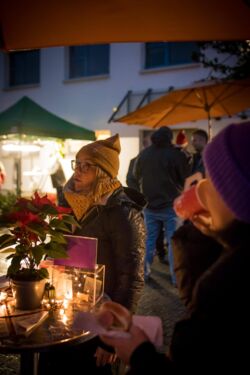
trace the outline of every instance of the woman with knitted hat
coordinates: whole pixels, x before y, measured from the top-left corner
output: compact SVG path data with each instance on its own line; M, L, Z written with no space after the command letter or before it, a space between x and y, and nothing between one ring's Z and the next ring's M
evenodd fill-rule
M192 214L190 218L194 225L204 234L212 237L221 245L222 249L219 255L198 278L195 284L189 305L189 313L187 317L176 324L172 338L168 355L158 353L141 328L132 325L130 331L130 338L121 340L101 337L106 343L115 347L117 353L125 362L130 364L130 370L127 374L177 374L184 373L201 374L206 373L210 374L214 372L224 374L231 372L241 374L250 372L249 357L250 308L247 300L249 293L250 239L250 149L249 145L250 131L250 122L239 124L232 124L219 133L206 148L203 157L206 169L206 177L197 186L196 193L203 208ZM202 241L200 251L203 252Z
M105 292L113 301L121 303L131 311L135 311L144 283L143 268L145 245L145 231L142 210L146 202L142 194L131 189L122 187L118 179L120 144L119 135L117 134L107 139L97 141L83 147L77 152L76 157L72 162L73 175L64 187L64 196L80 225L75 231L75 235L94 237L98 239L97 263L105 265ZM73 367L78 371L81 367L89 373L107 374L111 373L110 365L115 357L114 353L111 348L94 339L86 349L86 345L75 347L71 350L67 350L66 361L62 361L62 355L58 354L58 359L52 358L57 372L69 374ZM57 369L60 364L60 371Z

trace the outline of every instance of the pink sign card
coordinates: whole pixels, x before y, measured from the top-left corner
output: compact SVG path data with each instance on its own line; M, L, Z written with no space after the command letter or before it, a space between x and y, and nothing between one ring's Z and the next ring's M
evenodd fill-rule
M60 258L54 260L54 265L72 266L71 267L83 268L91 270L95 270L97 259L97 239L88 237L79 236L65 235L67 242L67 251L70 258Z

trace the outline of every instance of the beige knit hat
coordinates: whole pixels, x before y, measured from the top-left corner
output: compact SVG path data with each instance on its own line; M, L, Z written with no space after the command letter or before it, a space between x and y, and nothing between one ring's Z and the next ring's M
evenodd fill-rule
M119 154L121 149L119 135L117 134L113 136L104 140L99 140L82 147L77 153L76 158L83 156L87 156L93 163L97 165L106 172L113 178L117 176L119 168Z

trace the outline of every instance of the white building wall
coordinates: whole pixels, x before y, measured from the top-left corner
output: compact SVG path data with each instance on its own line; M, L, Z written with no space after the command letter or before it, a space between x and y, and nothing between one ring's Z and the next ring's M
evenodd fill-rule
M4 110L26 95L48 110L61 117L76 124L93 130L104 129L110 129L111 134L119 133L121 137L122 150L120 158L120 170L119 177L124 184L129 161L139 152L139 130L147 128L140 126L130 126L116 123L108 124L107 122L112 113L112 108L118 105L128 90L141 91L151 88L155 90L166 90L169 86L180 87L190 84L206 76L207 72L198 64L188 65L180 67L174 67L147 72L143 71L143 44L139 43L112 44L110 48L110 75L106 78L94 78L71 80L67 80L67 49L62 47L45 49L41 50L41 65L40 86L27 88L23 87L7 89L5 79L6 75L3 52L0 56L0 111ZM0 154L9 174L5 187L9 189L13 188L13 156ZM24 158L23 170L33 168L34 163L38 162L35 156L30 157L27 154ZM189 127L207 127L207 121L185 124ZM31 185L27 177L23 181L23 190L29 190ZM215 124L217 129L221 128L229 120ZM49 181L45 184L44 189L51 191L52 187ZM64 161L67 176L69 172L69 162ZM174 128L184 127L182 124ZM72 159L72 154L66 156Z

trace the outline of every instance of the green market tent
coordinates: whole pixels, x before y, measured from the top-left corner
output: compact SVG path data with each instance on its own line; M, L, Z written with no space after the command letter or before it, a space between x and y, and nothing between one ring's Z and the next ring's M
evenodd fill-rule
M27 97L25 96L6 110L0 113L0 135L15 135L20 136L24 135L42 137L50 137L64 139L91 140L95 140L95 132L73 124L51 113ZM22 176L21 153L15 160L15 167L17 175L16 182L16 191L18 195L21 195Z
M23 135L21 134L43 137L51 137L67 139L92 140L95 140L95 132L73 124L57 116L43 108L28 97L25 96L6 110L0 113L0 135L5 135L16 134Z

